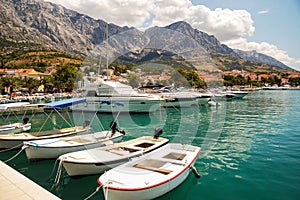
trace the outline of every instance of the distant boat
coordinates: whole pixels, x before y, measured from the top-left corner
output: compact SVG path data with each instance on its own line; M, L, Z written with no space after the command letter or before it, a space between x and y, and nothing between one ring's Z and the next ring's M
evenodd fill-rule
M157 198L169 192L181 184L186 179L189 174L191 169L195 171L194 164L200 152L201 148L196 146L174 143L170 143L150 153L129 162L121 165L110 170L101 175L98 179L98 183L102 187L105 199L108 200L148 200ZM199 177L198 172L197 175Z
M6 148L10 148L12 149L17 148L21 148L23 142L27 141L43 139L48 139L53 138L64 137L73 135L86 133L90 133L91 131L90 127L86 126L75 126L71 127L59 129L46 131L44 131L25 133L23 132L15 134L10 134L0 135L0 149ZM68 99L50 103L39 105L48 108L48 107L58 112L57 110L63 108L68 107L72 105L82 103L86 101L84 98L71 98L73 99Z
M163 93L160 95L164 96L165 100L162 104L162 107L166 107L173 108L171 107L178 108L183 108L190 107L194 105L198 105L198 102L195 95L188 93L175 92L173 93Z
M243 98L250 92L246 91L234 90L228 92L234 94L234 98L242 99Z
M287 90L291 89L289 85L281 86L273 85L275 86L267 86L261 88L264 90Z
M100 174L109 169L129 161L131 159L149 152L162 146L166 144L169 140L165 138L156 137L150 136L142 136L142 137L119 143L114 143L113 145L102 147L70 153L62 155L58 158L67 172L68 176L75 176L96 174Z
M29 120L26 116L24 119L23 117L23 122L9 123L2 125L0 125L0 134L17 133L29 131L31 128L31 123L28 123ZM27 102L18 102L20 103L15 103L1 104L0 107L0 111L1 115L4 113L12 113L16 111L19 111L23 109L27 106L29 106L31 105Z

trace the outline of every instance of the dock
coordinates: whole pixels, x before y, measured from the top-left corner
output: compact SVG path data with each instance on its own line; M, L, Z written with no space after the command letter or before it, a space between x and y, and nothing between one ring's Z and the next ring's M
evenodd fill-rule
M4 163L4 162L0 161L0 200L8 200L12 199L17 200L34 200L32 199L41 200L39 199L48 200L57 200L61 199L59 198L31 180L23 175Z

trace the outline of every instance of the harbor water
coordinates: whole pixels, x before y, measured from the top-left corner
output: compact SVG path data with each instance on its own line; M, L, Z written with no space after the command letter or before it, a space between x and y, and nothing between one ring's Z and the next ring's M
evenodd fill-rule
M122 140L126 140L146 135L153 135L155 128L162 128L164 133L160 136L169 138L171 142L187 143L203 147L195 166L202 177L198 179L191 173L183 184L158 199L163 200L172 199L176 200L217 199L228 199L232 200L249 199L263 200L268 199L288 200L299 199L300 193L300 106L300 90L286 90L268 91L262 90L250 93L242 99L221 101L220 106L212 107L207 105L188 108L163 108L156 112L148 114L120 114L117 119L119 128L125 130L126 134ZM51 188L55 177L55 160L47 160L36 162L28 162L25 153L23 152L7 164L62 199L67 200L84 199L94 192L98 186L97 181L98 175L70 178L65 173L62 180L57 188ZM106 130L110 123L118 115L114 114L97 114L103 126ZM31 119L33 130L40 128L45 119L41 113ZM3 162L15 155L19 149L0 153L0 158ZM94 118L90 116L84 116L80 113L71 113L70 117L74 119L76 124L87 118ZM103 129L95 119L90 126L97 131ZM100 189L91 199L105 199ZM55 114L53 121L59 125L64 124ZM52 126L49 122L48 127Z

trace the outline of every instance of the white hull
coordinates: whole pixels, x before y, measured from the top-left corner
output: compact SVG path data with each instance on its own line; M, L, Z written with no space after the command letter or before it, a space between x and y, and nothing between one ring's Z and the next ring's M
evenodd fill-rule
M106 147L102 147L98 148L75 152L61 155L58 160L62 161L63 165L69 176L75 176L96 174L100 174L109 169L115 167L128 161L136 157L149 152L160 147L168 142L168 139L161 138L155 139L149 136L142 137L120 143L117 143ZM148 146L142 146L145 144L152 144Z
M167 144L167 145L155 151L130 162L126 163L106 172L106 173L100 176L98 180L99 185L103 186L103 192L106 200L120 200L118 199L127 200L150 200L159 197L176 188L186 179L190 172L190 167L194 165L200 151L199 147L194 148L193 152L187 152L190 150L166 150L171 146L175 144ZM167 158L166 160L166 156L176 152L182 154L188 155L182 160ZM153 160L155 162L159 161L165 163L161 166L154 166L158 164L153 164ZM152 160L152 166L143 165ZM140 163L144 163L141 166Z
M61 138L50 139L25 142L24 143L25 152L27 157L30 161L36 160L47 159L52 159L57 158L61 155L72 152L77 151L100 147L112 144L113 142L117 142L121 141L123 134L118 132L117 132L111 137L105 137L105 134L111 135L111 131L102 131L104 132L96 133L86 134L78 136L74 136Z
M124 98L126 97L120 98L106 98L96 97L92 99L86 98L88 99L86 104L76 105L77 106L72 106L72 111L81 111L92 112L107 113L120 112L141 113L146 113L153 112L159 109L162 102L162 100L151 100L144 98L136 98L132 97ZM124 103L124 106L121 106L115 103L119 103L120 102ZM111 102L113 103L109 105L106 103L102 103L104 102Z
M166 183L153 188L146 189L142 190L131 191L107 190L107 188L103 187L103 193L108 195L107 196L106 200L121 200L119 199L126 200L150 200L161 196L174 189L184 182L190 172L190 168L186 170L175 179L171 180Z
M66 128L58 130L48 131L36 133L24 133L12 134L0 135L0 149L9 148L21 148L23 142L35 140L46 139L64 137L70 136L78 134L82 134L90 132L90 128L86 127L87 128L79 127L73 127L71 128Z
M64 162L63 160L63 166L67 172L68 176L72 177L77 176L92 175L97 174L99 175L110 169L118 166L130 160L128 159L126 160L119 160L118 162L113 164L109 163L105 164L106 163L101 163L97 164L93 163L78 163Z

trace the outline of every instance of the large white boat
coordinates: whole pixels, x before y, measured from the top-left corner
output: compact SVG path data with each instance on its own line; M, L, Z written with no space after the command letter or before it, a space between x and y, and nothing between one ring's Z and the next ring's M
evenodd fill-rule
M150 153L129 162L121 165L110 170L101 175L98 179L98 184L102 187L105 199L108 200L147 200L154 199L169 192L181 184L186 179L189 174L191 169L195 170L194 166L193 166L197 159L201 149L200 147L184 144L170 143Z
M169 140L165 138L156 137L150 136L142 136L142 137L119 143L114 143L113 145L102 147L86 150L74 152L62 155L58 158L67 172L69 176L89 175L94 174L100 174L109 169L124 163L136 157L152 151L166 144Z
M105 80L98 76L91 76L87 77L84 77L84 86L80 89L85 92L81 93L87 100L86 104L75 105L70 108L74 111L80 111L101 112L105 113L120 112L146 113L155 111L160 108L160 104L165 100L158 95L153 94L141 93L135 90L131 86L118 82L119 81Z

